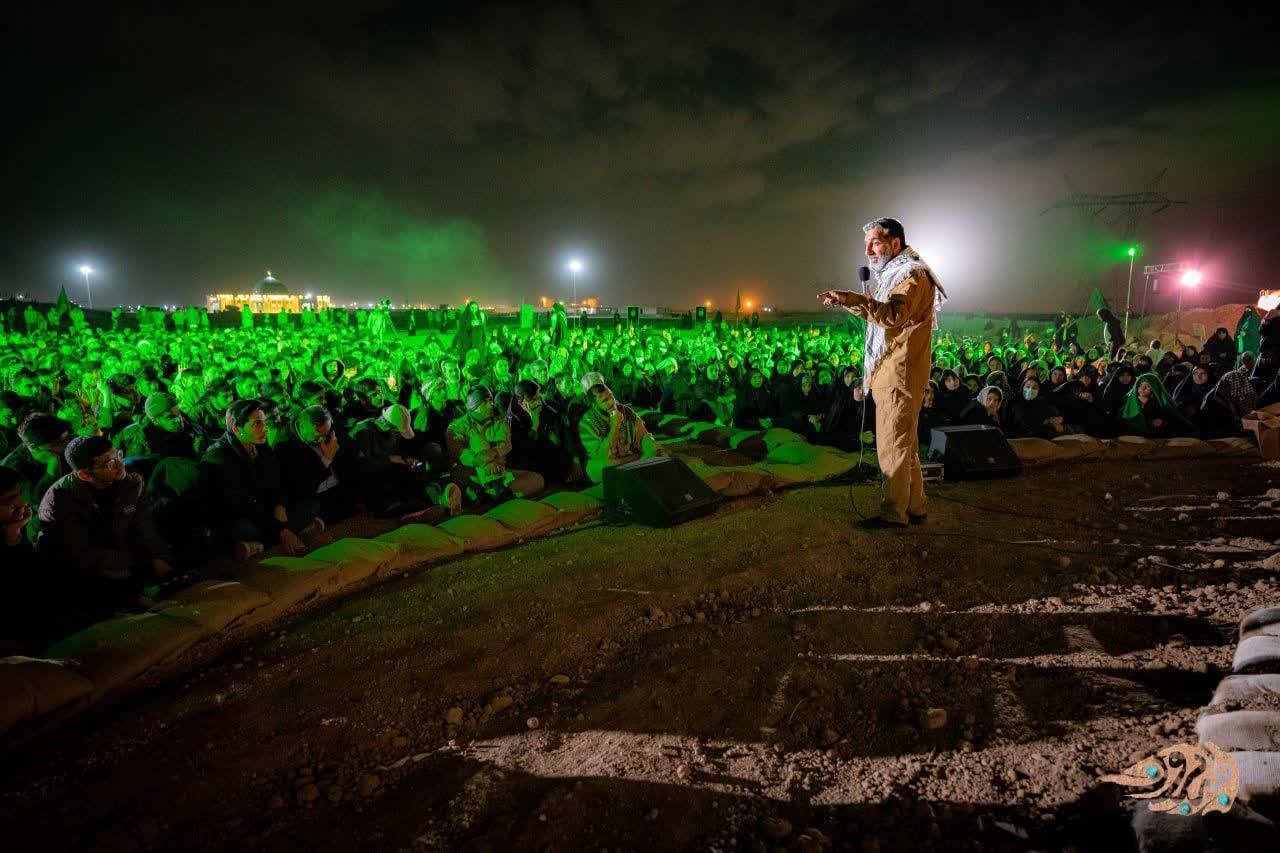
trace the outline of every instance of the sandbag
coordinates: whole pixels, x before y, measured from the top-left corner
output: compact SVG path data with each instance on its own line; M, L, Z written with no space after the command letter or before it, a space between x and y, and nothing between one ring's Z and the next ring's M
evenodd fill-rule
M720 447L728 447L732 432L731 428L718 424L698 423L696 429L690 430L687 434L697 442Z
M1242 640L1250 634L1265 626L1276 624L1280 624L1280 606L1273 606L1256 610L1242 618L1239 628L1239 635Z
M827 462L814 465L804 465L788 463L780 463L767 461L756 464L753 469L767 475L774 486L782 487L821 482L831 477L841 475L857 466L856 460L847 464L834 465Z
M1099 440L1091 436L1080 434L1074 434L1056 437L1051 441L1057 446L1060 457L1066 459L1080 459L1101 456L1105 451L1105 445Z
M1265 805L1273 804L1280 799L1280 752L1268 751L1238 751L1231 754L1239 771L1239 785L1238 797L1244 801Z
M458 539L466 552L485 550L502 547L514 541L517 537L517 533L494 519L475 515L461 515L450 519L439 525L439 529Z
M1153 812L1141 800L1134 811L1132 826L1139 853L1227 853L1270 849L1274 844L1277 828L1271 820L1237 800L1229 814L1219 813L1184 815L1173 812ZM1131 841L1117 844L1118 849L1130 849Z
M1127 435L1118 437L1107 442L1107 447L1104 457L1109 460L1123 460L1143 458L1152 452L1154 445L1150 440L1140 436Z
M537 501L522 499L513 499L504 502L485 513L483 517L495 520L521 537L527 537L556 527L562 520L555 508Z
M1267 635L1254 634L1242 640L1238 645L1233 659L1232 672L1236 674L1243 673L1273 673L1280 672L1280 637Z
M151 609L189 620L197 624L208 634L219 632L241 617L270 602L270 598L266 593L235 581L202 581L179 591L159 602Z
M1258 448L1246 438L1238 437L1228 437L1206 440L1206 444L1219 455L1251 455L1257 452Z
M1200 744L1210 741L1223 750L1249 750L1272 751L1280 750L1280 711L1257 711L1243 710L1202 716L1197 722L1196 729Z
M689 422L689 418L679 415L669 414L659 418L656 431L664 434L674 436L679 435L682 427Z
M725 497L736 497L759 493L772 487L774 481L770 473L752 468L736 468L732 469L720 469L713 472L705 481L712 490Z
M93 682L96 693L101 693L127 683L146 670L186 649L208 633L198 625L187 619L163 611L119 616L100 622L58 642L45 651L46 657L75 661L79 670Z
M687 437L691 437L700 432L715 428L716 424L709 422L694 420L689 420L680 426L677 432L680 436Z
M767 454L768 447L764 432L760 430L739 430L732 433L729 440L728 447L755 459L763 459Z
M375 541L396 545L398 549L398 555L391 565L391 569L400 569L461 554L463 549L461 541L431 525L410 523L376 537Z
M1203 714L1210 714L1241 710L1280 710L1280 674L1229 675L1220 682Z
M1046 439L1034 438L1016 438L1008 440L1015 453L1023 463L1031 465L1048 463L1065 457L1065 452L1053 442Z
M791 430L779 427L775 427L767 430L763 434L763 440L768 450L771 450L776 447L788 444L808 444L803 436Z
M582 492L558 492L542 498L540 502L557 510L566 526L578 523L600 512L603 508L603 501L595 497Z
M248 620L255 623L271 619L288 609L310 599L332 594L362 577L349 575L342 565L304 557L298 558L280 556L266 559L242 572L238 579L245 585L266 593L270 599L270 603L259 608L249 615Z
M1147 457L1152 459L1185 458L1213 455L1217 452L1200 439L1185 437L1174 437L1153 442L1154 447Z
M389 565L396 559L398 552L398 545L393 542L351 537L346 537L309 552L306 558L340 565L350 574L366 577Z
M93 692L94 686L92 682L61 661L16 656L0 659L0 734L4 733L20 723L43 716L86 697Z

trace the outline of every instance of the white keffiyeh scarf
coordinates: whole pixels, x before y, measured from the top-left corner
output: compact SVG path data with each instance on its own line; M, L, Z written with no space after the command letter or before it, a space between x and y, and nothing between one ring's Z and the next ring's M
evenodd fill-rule
M924 270L935 287L935 300L933 326L935 331L938 327L937 314L941 309L947 297L936 275L911 247L907 246L896 256L888 262L876 276L876 284L871 294L872 298L880 302L887 302L890 294L903 278L917 270ZM874 370L886 347L884 328L869 322L867 326L864 361L864 382L869 383Z

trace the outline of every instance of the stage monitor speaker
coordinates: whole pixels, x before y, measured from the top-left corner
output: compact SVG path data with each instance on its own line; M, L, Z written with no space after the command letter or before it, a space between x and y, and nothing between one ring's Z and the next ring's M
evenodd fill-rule
M964 425L932 429L931 434L930 459L943 461L945 479L950 480L982 479L1015 476L1021 473L1021 462L999 429L988 425Z
M695 321L700 324L707 322L707 309L705 305L696 306L695 313Z
M611 521L633 523L656 527L671 526L708 513L720 502L720 496L712 490L681 460L671 457L658 457L605 468L603 480L606 517Z

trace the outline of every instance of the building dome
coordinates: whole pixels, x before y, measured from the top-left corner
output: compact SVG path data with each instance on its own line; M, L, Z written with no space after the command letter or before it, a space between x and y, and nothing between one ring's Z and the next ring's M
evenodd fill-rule
M265 277L258 282L254 288L254 294L271 295L289 295L288 288L280 281L273 276L270 270L267 270Z

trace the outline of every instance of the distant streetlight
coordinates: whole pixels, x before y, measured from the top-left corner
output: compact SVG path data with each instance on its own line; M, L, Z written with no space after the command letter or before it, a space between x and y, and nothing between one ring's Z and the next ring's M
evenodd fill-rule
M80 273L84 276L85 282L88 307L92 310L92 301L90 285L90 276L94 271L88 264L82 264L79 268Z
M1128 285L1127 289L1126 306L1123 330L1125 340L1128 341L1128 327L1132 294L1132 280L1134 260L1137 250L1136 246L1130 246L1128 249L1129 262Z

